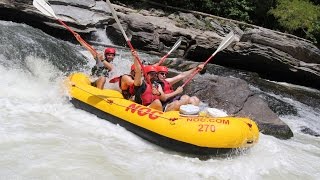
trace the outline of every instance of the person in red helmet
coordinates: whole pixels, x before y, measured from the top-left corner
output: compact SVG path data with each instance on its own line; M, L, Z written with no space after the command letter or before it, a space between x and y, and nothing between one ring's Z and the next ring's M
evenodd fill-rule
M120 76L119 81L119 87L121 90L122 94L125 99L132 99L135 94L134 87L135 68L135 65L133 64L130 69L130 74L124 74Z
M83 46L91 53L96 62L95 66L92 69L92 74L90 75L97 77L97 78L98 79L91 83L94 86L100 89L103 89L106 81L106 78L109 77L109 72L113 70L114 69L114 65L112 63L114 59L116 54L116 50L113 48L106 48L104 52L104 56L102 53L98 53L91 48L87 43L82 40L79 34L75 34L76 38L80 43Z
M122 92L122 95L127 99L132 99L132 98L135 94L134 88L134 84L135 68L134 64L133 64L130 69L130 74L126 74L122 75L120 79L119 86Z
M173 77L169 78L167 78L168 70L168 68L164 66L157 66L158 77L158 81L161 85L161 88L159 88L159 92L163 94L160 99L161 99L163 106L165 112L174 110L178 111L179 110L181 105L192 104L198 106L200 102L200 100L195 96L189 97L191 96L186 95L178 96L183 91L182 87L179 87L175 90L173 90L173 85L178 82L192 74L192 73L198 69L203 69L205 65L201 64L196 67L188 71L186 71Z
M137 59L136 58L134 59L135 71L134 83L135 89L135 101L136 103L144 105L157 110L162 111L162 104L160 100L160 96L161 96L160 92L158 90L159 85L160 84L156 83L157 79L157 71L155 66L151 66L151 65L144 66L144 71L147 76L146 78L150 79L148 80L143 80L142 77L141 68L139 64Z

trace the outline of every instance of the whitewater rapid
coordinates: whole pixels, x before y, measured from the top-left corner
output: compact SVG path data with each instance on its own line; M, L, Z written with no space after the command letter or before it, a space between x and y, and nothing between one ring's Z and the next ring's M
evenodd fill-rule
M12 36L0 45L0 155L0 180L17 179L114 179L215 179L259 180L264 179L276 180L291 179L317 180L320 176L320 138L301 133L300 129L302 125L320 133L320 111L318 107L312 107L293 100L276 95L271 95L293 105L298 111L298 115L292 115L282 116L281 119L288 124L294 133L294 137L288 140L282 140L260 133L260 140L253 148L237 156L221 157L212 157L205 160L169 151L150 143L119 126L99 118L92 114L73 107L64 88L63 83L72 66L81 65L73 54L72 49L61 51L61 44L68 43L52 39L28 27L5 22L1 22L0 32ZM126 72L132 61L129 51L119 50L115 62L118 71L111 76L115 76ZM79 71L90 73L88 67L83 66ZM155 57L143 54L143 59L150 60ZM88 59L88 66L92 65L92 60ZM81 51L85 56L90 57L86 52ZM73 57L67 59L67 55Z
M289 140L281 140L261 134L260 142L247 152L237 156L222 158L211 158L204 161L194 157L187 157L177 153L171 152L149 143L121 127L110 123L91 114L75 108L69 102L62 85L65 77L63 73L58 70L48 60L29 57L26 63L28 70L17 68L0 66L1 79L0 84L0 154L0 179L149 179L274 179L318 179L320 175L320 142L319 138L300 133L299 129L300 125L315 126L319 129L318 117L320 113L312 108L289 99L286 100L298 108L300 116L292 116L280 117L293 129L294 137Z

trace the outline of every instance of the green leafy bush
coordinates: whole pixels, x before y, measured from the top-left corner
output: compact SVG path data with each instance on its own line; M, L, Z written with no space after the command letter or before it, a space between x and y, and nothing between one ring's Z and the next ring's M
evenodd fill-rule
M282 27L287 31L291 33L299 32L300 30L305 33L305 38L311 39L315 42L320 42L319 36L320 28L320 7L315 5L307 0L277 0L277 6L269 11L273 15L275 16Z
M246 22L251 23L252 21L249 15L254 9L254 7L249 0L223 0L215 6L216 14L220 16L232 19Z

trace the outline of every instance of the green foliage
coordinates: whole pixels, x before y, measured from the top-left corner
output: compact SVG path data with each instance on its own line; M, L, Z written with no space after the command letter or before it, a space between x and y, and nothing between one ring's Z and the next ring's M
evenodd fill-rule
M288 31L292 33L296 31L301 30L305 33L306 37L315 41L316 41L318 35L320 30L320 6L317 6L311 3L307 0L278 0L276 8L270 10L269 12L275 16L280 24L282 26Z
M177 7L185 9L194 10L209 13L213 10L214 4L215 3L211 0L200 0L194 1L196 0L182 0L176 1L178 0L153 0L153 1L171 6Z
M218 14L217 15L228 18L246 22L252 22L251 17L250 19L249 13L253 11L254 9L254 7L252 3L248 0L222 0L218 5L216 8Z
M253 10L249 15L252 21L252 23L256 25L265 27L270 28L274 27L276 21L273 15L268 14L268 11L274 7L275 7L276 3L276 0L251 0L251 4L254 6Z
M254 7L252 3L250 2L253 0L198 0L178 0L180 1L174 0L153 0L153 1L167 5L177 7L184 9L193 10L207 13L232 19L248 22L252 22L249 15L251 11L253 11Z

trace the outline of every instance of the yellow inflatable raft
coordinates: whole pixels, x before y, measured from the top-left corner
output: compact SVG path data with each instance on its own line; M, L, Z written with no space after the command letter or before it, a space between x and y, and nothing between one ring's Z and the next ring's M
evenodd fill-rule
M234 149L251 147L258 141L259 135L259 131L255 122L247 118L237 117L209 117L208 115L200 113L200 116L182 116L178 111L164 112L155 110L125 99L120 92L108 89L100 90L90 85L89 78L84 74L80 73L76 73L69 76L68 81L68 88L72 103L76 107L97 115L99 117L120 125L132 132L149 141L158 145L175 151L198 155L211 155L227 153Z

